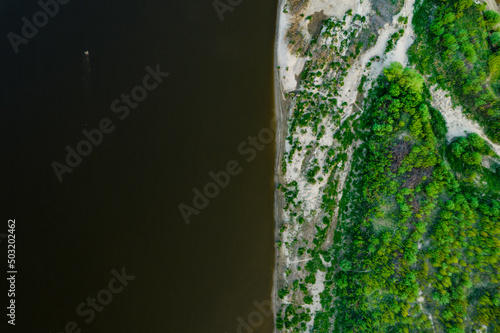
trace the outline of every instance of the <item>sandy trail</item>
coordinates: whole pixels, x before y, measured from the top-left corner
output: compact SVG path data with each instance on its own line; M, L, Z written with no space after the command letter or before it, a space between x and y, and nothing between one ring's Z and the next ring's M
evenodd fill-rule
M465 116L463 112L462 106L454 107L451 98L446 96L450 93L438 88L435 84L430 90L433 99L431 105L438 110L439 110L445 119L448 131L447 136L447 140L449 141L458 136L465 136L469 133L473 133L474 132L478 134L490 144L497 155L500 155L500 145L493 143L484 133L480 125Z

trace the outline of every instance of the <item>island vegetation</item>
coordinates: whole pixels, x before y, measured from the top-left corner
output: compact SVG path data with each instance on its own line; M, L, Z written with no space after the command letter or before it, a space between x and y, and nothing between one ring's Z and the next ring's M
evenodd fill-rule
M377 47L379 40L373 45L371 25L374 19L347 11L341 19L333 17L324 20L319 35L314 37L304 53L307 59L300 77L299 88L287 95L290 111L284 152L281 157L279 191L282 202L282 215L277 242L277 252L286 254L277 292L276 326L277 332L500 332L500 159L488 139L495 143L500 142L500 32L497 27L500 15L471 0L416 0L412 21L400 14L379 55L367 58L354 92L344 86L365 52ZM473 132L450 138L446 121L441 112L433 106L432 90L437 86L448 91L454 102L482 126L485 135ZM409 50L409 65L405 67L399 62L386 63L378 76L372 65L379 65L393 52L407 29L415 29L415 41ZM393 2L395 16L404 3ZM344 98L346 93L357 93L355 100Z

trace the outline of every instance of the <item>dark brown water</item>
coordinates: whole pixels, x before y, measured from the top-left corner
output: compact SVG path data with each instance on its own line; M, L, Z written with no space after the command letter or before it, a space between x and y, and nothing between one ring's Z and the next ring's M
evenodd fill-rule
M17 260L16 303L16 328L5 325L7 320L2 310L2 326L13 332L63 332L67 322L74 321L83 332L210 332L238 332L238 316L247 319L256 309L252 302L270 300L274 260L273 247L273 190L274 142L267 145L251 163L238 153L238 145L268 125L273 117L273 50L276 2L268 0L244 1L220 21L210 0L158 1L74 1L68 4L15 55L7 38L2 41L1 85L2 213L0 232L5 233L8 218L16 219ZM239 161L243 172L231 178L229 185L186 225L178 209L180 202L192 205L193 187L201 188L210 181L209 172L223 170L232 159ZM66 144L74 147L84 138L80 131L95 129L102 118L110 118L116 130L104 135L102 143L59 183L50 164L54 161L64 162ZM111 102L142 82L148 65L154 68L157 64L171 74L123 121L109 109ZM134 278L88 325L76 311L77 306L108 286L113 269L120 271L123 266ZM36 5L1 0L2 33L20 32L23 16L30 17L41 8ZM85 93L81 63L83 50L89 50L92 80ZM272 315L264 318L264 323L256 325L255 332L272 332ZM5 276L5 240L0 246L1 276ZM1 307L8 306L3 296Z

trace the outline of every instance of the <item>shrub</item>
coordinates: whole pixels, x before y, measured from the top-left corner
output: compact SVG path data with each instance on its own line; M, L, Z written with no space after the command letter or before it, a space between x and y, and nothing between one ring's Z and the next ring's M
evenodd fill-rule
M500 32L495 32L490 36L490 40L491 44L495 46L499 41L500 43Z
M484 18L487 25L491 28L500 23L500 14L497 13L497 12L489 10L488 10L484 12Z

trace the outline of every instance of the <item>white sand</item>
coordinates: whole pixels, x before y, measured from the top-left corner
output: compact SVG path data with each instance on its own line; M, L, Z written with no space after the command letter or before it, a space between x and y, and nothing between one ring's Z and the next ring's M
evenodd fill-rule
M316 281L314 285L309 289L311 295L313 299L313 303L311 304L303 304L304 308L309 308L313 314L321 310L320 294L324 289L324 285L326 274L326 272L318 271L317 272L315 276L316 277ZM311 320L311 325L312 327L313 320Z
M279 24L279 29L277 39L278 39L277 48L277 56L278 66L280 66L279 75L283 91L287 92L295 89L297 82L295 78L296 75L300 75L306 59L303 57L297 57L289 52L288 47L288 42L286 39L286 34L290 25L289 14L283 13L284 2L279 10L280 11Z
M487 9L492 10L499 12L499 8L495 1L496 0L484 0L487 4Z
M347 0L337 0L333 1L329 0L309 0L308 7L305 13L306 17L313 14L317 12L323 11L326 16L330 17L334 16L340 18L350 9L354 9L359 1Z

